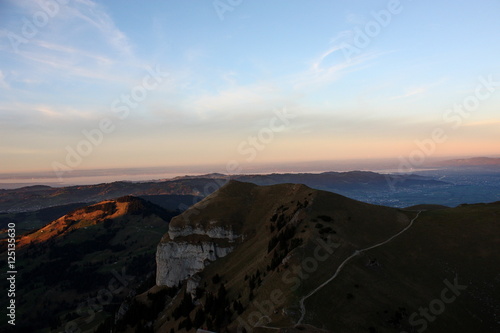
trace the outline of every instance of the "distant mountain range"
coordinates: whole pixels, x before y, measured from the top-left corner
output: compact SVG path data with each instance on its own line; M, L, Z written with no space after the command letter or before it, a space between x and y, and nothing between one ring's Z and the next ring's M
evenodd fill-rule
M203 188L206 184L208 180L200 179L194 180L181 180L161 182L145 182L141 183L125 182L101 183L103 184L63 187L59 188L47 186L30 186L17 189L0 190L0 212L15 212L39 210L44 208L82 202L86 203L95 202L127 195L143 196L166 195L196 195L200 193L195 188Z
M282 183L301 183L311 187L346 194L350 191L386 192L396 189L406 189L424 186L441 186L447 184L446 182L416 175L388 175L362 171L354 171L350 172L328 172L317 174L306 173L300 174L233 175L212 174L201 176L194 176L178 177L171 180L144 182L116 182L103 184L57 188L46 186L31 186L18 189L0 190L0 212L22 212L75 203L91 203L126 195L132 195L141 197L167 195L186 195L201 197L208 195L222 186L230 179L254 183L260 185L268 185ZM183 202L184 209L196 202L200 198L189 197L187 203Z

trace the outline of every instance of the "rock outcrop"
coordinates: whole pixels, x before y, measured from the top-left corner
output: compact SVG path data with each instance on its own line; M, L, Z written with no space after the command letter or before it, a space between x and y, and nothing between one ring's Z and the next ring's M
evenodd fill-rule
M200 272L210 263L231 253L236 246L244 240L245 236L242 227L247 212L238 210L227 201L227 199L240 200L240 196L249 197L251 190L256 185L240 183L235 187L235 182L231 181L218 191L191 207L182 214L172 219L169 224L169 230L158 245L156 254L157 270L156 284L160 286L174 286Z
M156 284L160 286L164 285L171 287L176 285L204 269L209 263L230 253L233 249L235 244L231 245L228 239L220 238L211 238L208 233L204 234L196 233L184 235L184 231L182 236L172 237L164 238L157 248L156 258L157 266L157 273Z
M193 235L204 235L210 238L215 239L227 239L230 241L234 241L240 237L240 235L234 233L232 229L229 227L211 226L212 224L216 224L216 221L210 221L209 224L209 228L205 229L199 226L194 228L188 225L180 227L171 226L168 231L169 237L173 240L181 237Z

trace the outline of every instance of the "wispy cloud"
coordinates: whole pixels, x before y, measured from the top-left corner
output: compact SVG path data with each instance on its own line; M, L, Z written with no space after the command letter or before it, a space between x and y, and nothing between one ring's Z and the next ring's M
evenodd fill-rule
M77 0L76 2L78 5L71 9L72 15L85 21L95 28L105 40L123 55L132 56L132 47L129 39L121 30L117 28L113 20L104 10L101 6L92 1L86 0Z
M264 83L245 86L237 86L222 90L215 94L204 94L196 98L191 104L193 108L197 113L200 120L241 119L242 116L246 118L257 118L264 112L272 110L272 108L281 106L289 100L279 88L268 82Z
M0 88L7 89L9 89L9 84L6 82L5 77L5 76L2 70L0 70Z
M364 69L369 67L369 62L387 53L388 52L367 52L355 57L353 57L348 61L340 57L335 57L336 61L331 61L327 64L326 60L337 52L341 52L341 47L335 46L323 53L313 61L311 67L307 70L300 73L293 80L295 89L317 88L333 82L341 78L343 75L353 71Z
M314 94L318 90L331 84L350 72L364 69L371 66L369 62L389 52L366 52L348 60L343 57L341 45L334 45L312 57L308 65L304 68L280 77L276 77L266 81L244 85L238 85L235 79L236 73L232 72L220 74L227 86L214 93L204 93L191 100L192 109L198 113L200 120L217 119L223 118L228 119L240 118L245 114L251 114L254 119L257 114L285 105L300 105L300 100L310 94ZM340 38L344 38L349 32L339 33Z
M70 122L76 124L81 124L82 121L94 122L102 118L102 115L98 115L91 109L80 108L64 105L52 105L40 103L32 103L14 102L12 103L0 103L0 114L1 114L12 122L18 122L22 120L25 124L29 121L35 124L42 120L46 125L53 121L65 121L66 123Z
M60 117L61 115L61 114L57 112L52 108L48 106L38 106L34 108L34 111L36 111L43 115L43 116L50 117Z
M77 76L99 80L124 82L123 68L133 67L137 69L141 66L133 54L133 48L128 37L117 26L101 5L89 0L74 0L65 5L60 4L56 13L49 18L50 22L39 29L36 35L19 46L16 55L18 64L22 59L29 67L29 71L18 68L18 72L24 72L25 77L19 79L25 81L39 81L36 77L40 72L48 80L52 79L50 74L54 74L54 78L61 79ZM26 17L32 17L34 13L42 9L37 1L16 1L11 4ZM19 22L13 22L11 28L16 31L20 29ZM13 49L3 45L3 49L13 54ZM8 38L3 38L3 42L8 44ZM4 36L7 31L3 31Z
M313 61L311 66L311 70L316 71L320 71L322 66L323 61L329 56L333 53L342 49L340 45L335 45L326 51L321 54L318 58Z
M351 43L355 34L353 30L342 30L332 37L329 43L331 45L324 51L319 53L310 63L310 67L296 76L294 85L296 89L302 89L311 86L316 88L328 84L341 78L345 74L351 71L363 69L369 67L369 62L381 56L391 53L393 51L365 51L361 52L357 55L347 58L345 52L345 46L347 42Z
M52 43L45 41L41 40L39 41L35 41L36 44L41 47L46 49L63 53L65 57L72 57L76 56L88 58L96 61L96 63L109 65L114 63L114 60L107 56L102 55L97 53L92 53L75 47L71 47L71 46Z
M70 31L85 29L85 27L91 27L95 29L97 33L93 36L100 38L104 38L108 44L113 46L124 55L132 55L132 48L129 38L116 26L113 20L107 13L103 6L91 0L74 0L64 4L54 3L57 8L54 13L50 18L50 29L60 29L55 31L51 35L58 35L55 32L60 32L60 35L65 35ZM27 17L31 17L42 9L41 5L41 1L21 0L11 0L10 4ZM47 25L39 30L49 29ZM83 21L87 24L82 25Z
M417 88L412 88L406 92L402 95L400 95L389 98L389 100L394 100L407 98L413 96L422 94L428 91L426 90L429 90L424 87L415 87Z
M408 88L405 93L395 96L389 98L388 100L394 100L403 99L415 96L424 94L428 92L433 88L437 86L441 85L447 81L447 79L446 78L442 78L437 81L421 85Z
M61 53L53 51L57 49L57 45L51 44L56 48L36 51L26 51L22 52L23 58L30 63L30 67L34 68L36 71L31 73L37 75L37 70L44 71L46 80L52 78L46 74L51 70L55 71L52 74L56 75L58 80L75 77L88 78L103 81L108 81L123 82L123 76L108 66L109 63L104 58L97 56L90 56L91 59L98 59L100 60L87 63L85 55L79 55L75 49L75 57L68 57Z

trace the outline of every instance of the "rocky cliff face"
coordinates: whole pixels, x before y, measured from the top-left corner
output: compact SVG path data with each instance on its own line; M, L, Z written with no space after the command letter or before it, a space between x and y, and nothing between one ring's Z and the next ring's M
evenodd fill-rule
M168 234L172 240L186 236L195 235L203 235L213 239L227 239L230 241L234 241L240 237L240 235L234 233L230 226L223 227L217 226L211 226L211 225L216 223L216 221L212 221L212 223L209 222L209 227L206 229L200 226L194 228L189 225L178 227L172 225L169 229Z
M242 227L246 212L236 209L236 206L227 201L228 196L235 199L242 196L248 197L250 191L255 185L245 183L243 190L227 193L232 188L224 187L188 209L182 214L172 219L169 224L169 230L158 245L156 254L157 270L156 284L160 286L174 286L200 272L210 263L231 253L236 246L244 240L245 232Z
M220 239L212 239L205 234L206 238L202 240L195 237L185 236L177 237L177 239L165 239L158 245L156 254L157 272L156 285L174 286L202 270L211 262L228 254L233 250L234 246L226 244L221 244Z
M230 226L225 227L215 225L219 223L214 221L194 226L176 221L172 221L169 230L157 247L156 259L157 265L157 273L156 284L160 286L167 286L171 287L176 285L204 269L209 263L230 253L234 248L241 236L233 231Z

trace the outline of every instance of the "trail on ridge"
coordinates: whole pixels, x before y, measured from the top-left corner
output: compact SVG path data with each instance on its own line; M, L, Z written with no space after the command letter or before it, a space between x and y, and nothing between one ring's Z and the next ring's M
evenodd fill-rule
M386 244L395 238L399 236L405 232L410 228L411 228L414 222L418 217L422 211L418 211L417 215L411 220L408 226L403 229L399 232L384 241L374 245L361 250L357 250L350 256L341 263L334 274L326 281L320 285L315 289L306 295L300 300L300 304L301 316L296 325L294 326L301 324L305 316L306 312L304 303L306 299L313 295L333 280L334 280L341 271L347 262L348 262L353 258L364 252Z

